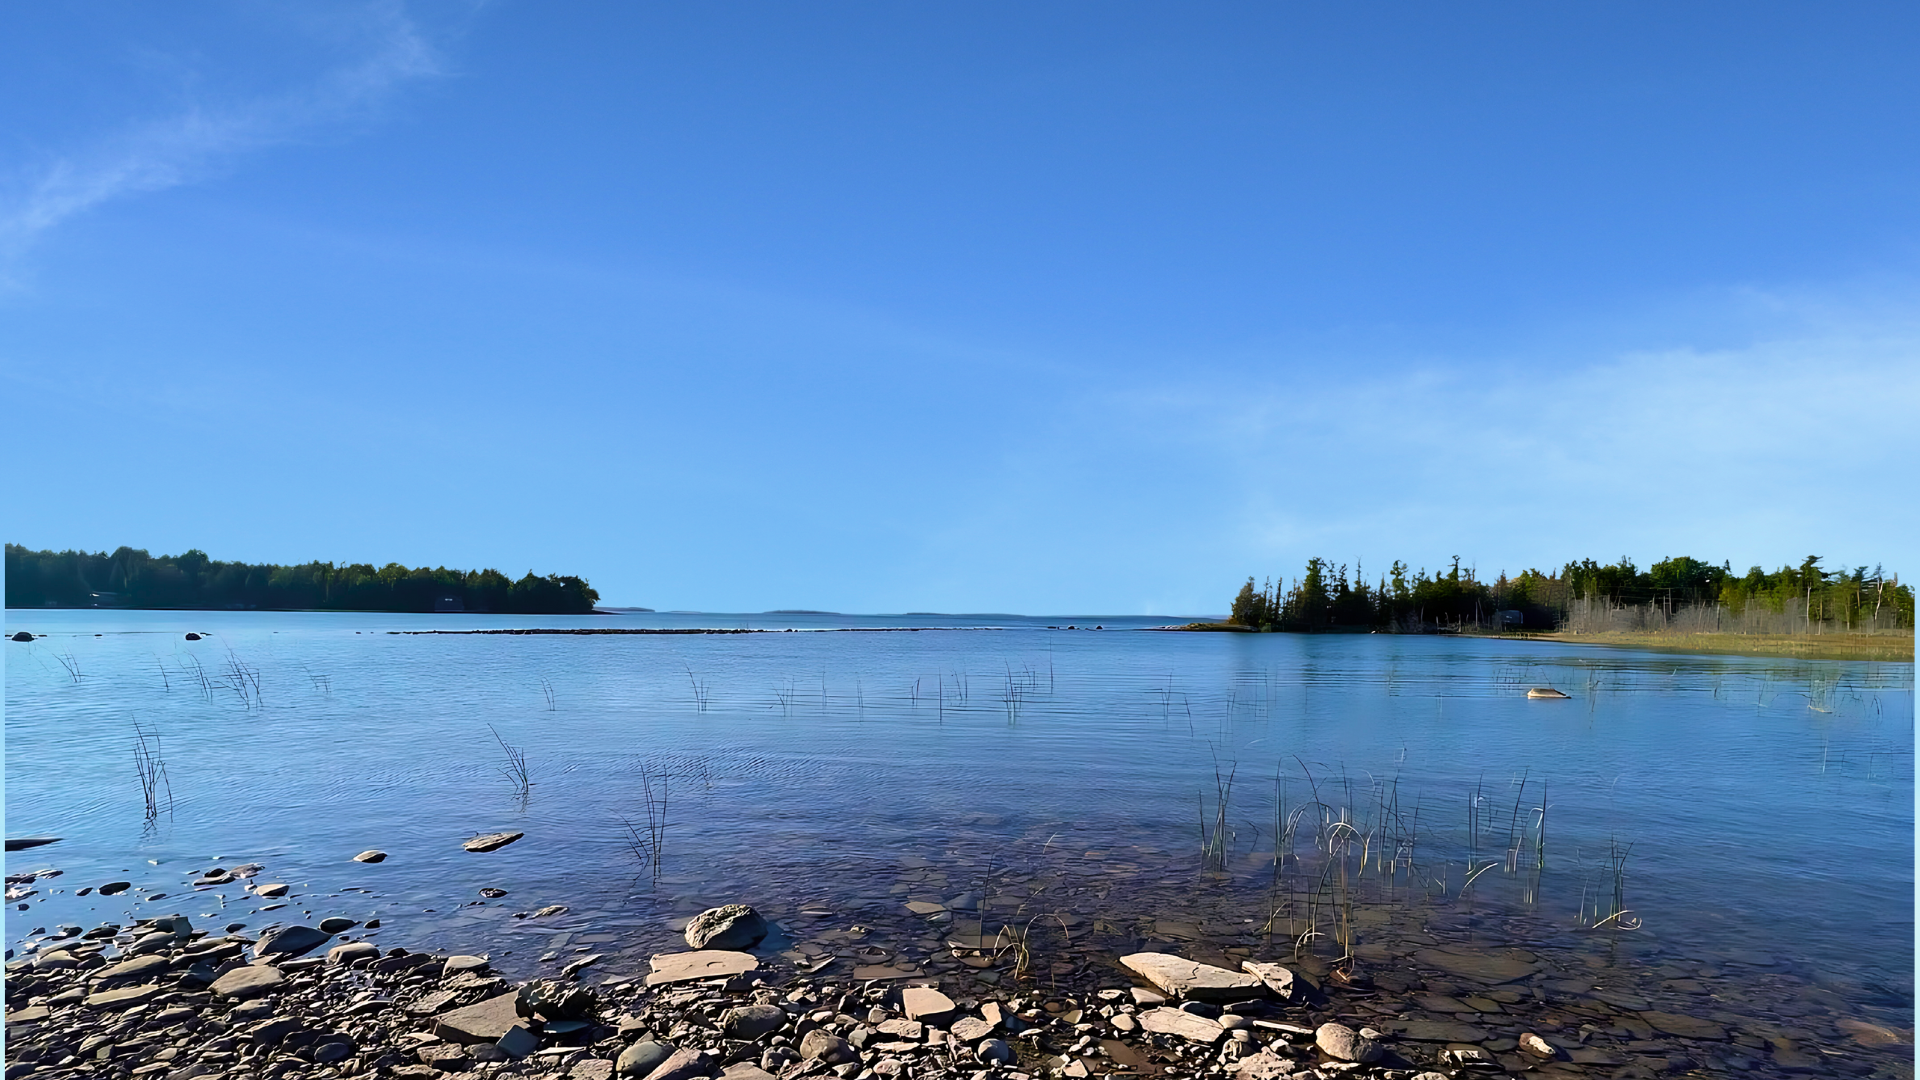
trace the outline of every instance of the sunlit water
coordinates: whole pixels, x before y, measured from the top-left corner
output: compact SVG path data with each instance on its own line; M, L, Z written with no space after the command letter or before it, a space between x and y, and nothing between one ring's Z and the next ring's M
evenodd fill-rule
M1914 968L1913 667L1905 665L1701 657L1449 637L1157 634L1158 620L986 619L648 615L575 619L341 614L8 611L6 627L47 636L6 648L6 833L63 836L59 845L8 856L8 872L60 867L7 921L10 944L43 927L182 910L204 925L337 915L383 921L376 941L489 952L525 975L599 947L615 972L672 943L676 916L743 899L781 919L790 957L835 955L829 928L876 927L845 959L957 970L941 941L962 929L1061 916L1051 964L1065 974L1137 945L1294 956L1303 899L1315 897L1312 813L1293 838L1302 861L1274 868L1276 800L1291 814L1316 797L1375 849L1355 949L1390 985L1394 957L1437 943L1551 958L1533 984L1572 994L1582 982L1670 1009L1676 979L1704 987L1714 1011L1773 1024L1854 1018L1910 1030ZM792 633L648 636L412 634L499 626L796 628ZM253 861L296 893L278 912L234 886L196 894L187 884L201 869ZM157 815L148 818L134 761L137 730L156 736L165 774ZM1202 874L1201 833L1231 775L1223 874ZM976 918L925 925L905 900L969 906ZM461 850L470 835L523 830L526 839L489 855ZM1607 859L1620 855L1626 915L1596 931L1616 884ZM502 744L525 750L531 794L516 794ZM115 899L73 893L117 877L138 887ZM1571 701L1527 700L1531 686L1558 686ZM514 918L551 903L572 908L565 917ZM390 853L379 866L348 861L367 847ZM837 632L854 627L926 627L912 632ZM1323 965L1332 936L1306 940Z

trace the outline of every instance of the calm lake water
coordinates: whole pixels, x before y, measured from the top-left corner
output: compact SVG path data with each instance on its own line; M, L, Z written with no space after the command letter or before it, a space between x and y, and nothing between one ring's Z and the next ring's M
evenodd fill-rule
M1739 1018L1814 1040L1845 1040L1845 1021L1911 1030L1914 976L1913 666L1689 656L1444 637L1174 634L1143 630L1165 620L1084 619L662 615L570 619L343 614L8 611L5 627L47 636L6 647L6 833L65 837L60 845L7 856L8 873L60 867L6 922L10 944L37 928L183 910L202 925L341 915L382 920L375 941L492 952L504 969L528 975L596 948L616 974L673 942L676 919L715 903L749 901L777 918L796 964L842 959L1001 978L983 961L958 969L944 940L1016 924L1054 935L1042 960L1064 974L1139 944L1322 964L1341 951L1325 915L1338 904L1316 844L1343 834L1372 860L1346 887L1363 902L1352 945L1390 987L1395 957L1434 947L1527 957L1540 998L1600 991L1648 1007ZM501 626L793 628L794 632L675 636L418 634ZM235 887L193 892L198 871L245 862L296 888L277 912ZM147 816L135 764L136 731L156 735L166 783L157 816ZM1200 846L1228 775L1226 833L1206 874ZM526 838L491 855L463 852L466 837L509 829ZM531 793L515 792L501 743L525 750ZM73 894L114 878L138 887L117 898ZM1276 869L1276 808L1297 827ZM874 927L857 945L814 930ZM1557 686L1571 701L1527 700L1530 686ZM958 910L926 922L906 901ZM378 866L348 861L367 847L391 854ZM566 916L514 917L556 903Z

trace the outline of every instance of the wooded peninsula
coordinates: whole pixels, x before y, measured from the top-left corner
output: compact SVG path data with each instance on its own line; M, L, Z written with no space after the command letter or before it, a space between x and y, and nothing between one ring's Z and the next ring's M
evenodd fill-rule
M7 608L114 608L210 610L313 610L543 614L588 614L598 601L598 594L582 577L527 574L517 581L493 569L470 571L404 566L313 562L289 566L215 561L197 548L170 557L124 546L111 553L33 551L10 543L5 546L5 604Z
M1769 573L1755 565L1743 575L1734 573L1728 561L1718 566L1678 555L1640 571L1628 557L1606 566L1588 558L1549 573L1534 569L1486 582L1454 557L1450 570L1432 575L1397 561L1371 585L1361 570L1318 558L1308 560L1303 576L1289 584L1269 580L1261 587L1250 577L1231 604L1230 625L1251 630L1311 632L1380 630L1397 632L1528 631L1587 634L1673 632L1701 634L1913 634L1915 591L1879 567L1825 570L1818 555Z

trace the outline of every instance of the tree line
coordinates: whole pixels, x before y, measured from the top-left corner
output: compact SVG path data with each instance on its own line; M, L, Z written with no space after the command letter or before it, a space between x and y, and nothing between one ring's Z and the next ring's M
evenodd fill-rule
M121 547L112 553L35 551L11 543L5 546L5 603L8 608L108 607L221 610L335 610L413 612L448 610L525 614L584 614L592 611L599 595L583 578L567 575L526 575L516 581L493 569L475 571L358 563L345 565L317 561L290 566L217 561L196 548L177 555L151 556L146 550Z
M1417 632L1439 629L1492 628L1557 629L1578 609L1640 607L1670 616L1681 610L1713 606L1736 618L1769 612L1826 628L1913 628L1915 592L1878 566L1824 569L1818 555L1768 573L1757 565L1738 575L1727 561L1717 567L1685 555L1663 559L1643 572L1629 557L1605 566L1591 559L1567 563L1557 571L1527 570L1509 578L1503 570L1493 582L1483 581L1456 556L1445 572L1413 571L1398 560L1371 585L1357 562L1352 570L1320 557L1309 559L1303 575L1290 583L1269 579L1261 586L1251 576L1233 600L1229 622L1252 629L1289 631L1390 630Z

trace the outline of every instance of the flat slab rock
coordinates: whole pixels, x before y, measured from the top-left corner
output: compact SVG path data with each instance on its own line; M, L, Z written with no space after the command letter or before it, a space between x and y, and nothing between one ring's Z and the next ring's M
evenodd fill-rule
M475 1004L452 1010L438 1017L432 1033L449 1042L466 1043L497 1042L513 1027L524 1022L517 1009L518 992L514 991L484 1000Z
M1462 953L1438 949L1424 949L1414 953L1413 958L1416 962L1437 968L1455 975L1486 984L1506 983L1530 976L1539 970L1538 965L1514 957L1495 954Z
M280 988L286 981L284 975L276 968L264 965L248 965L235 968L216 978L209 989L215 996L242 1000L246 1000L266 995Z
M1266 991L1263 983L1257 976L1199 963L1167 953L1143 952L1121 957L1121 963L1171 995L1202 1001L1230 1001L1261 997Z
M1243 970L1258 979L1271 991L1283 1000L1292 1000L1296 993L1297 986L1294 974L1291 970L1279 964L1249 960L1242 963Z
M512 843L523 837L523 832L502 832L476 836L463 843L463 847L466 851L480 853L495 851Z
M750 954L723 950L696 950L698 951L655 955L650 960L651 971L646 980L649 986L734 976L758 969L758 960Z
M1225 1033L1225 1028L1213 1020L1177 1009L1162 1007L1141 1013L1136 1018L1145 1030L1156 1033L1174 1035L1196 1042L1210 1044L1218 1041Z

